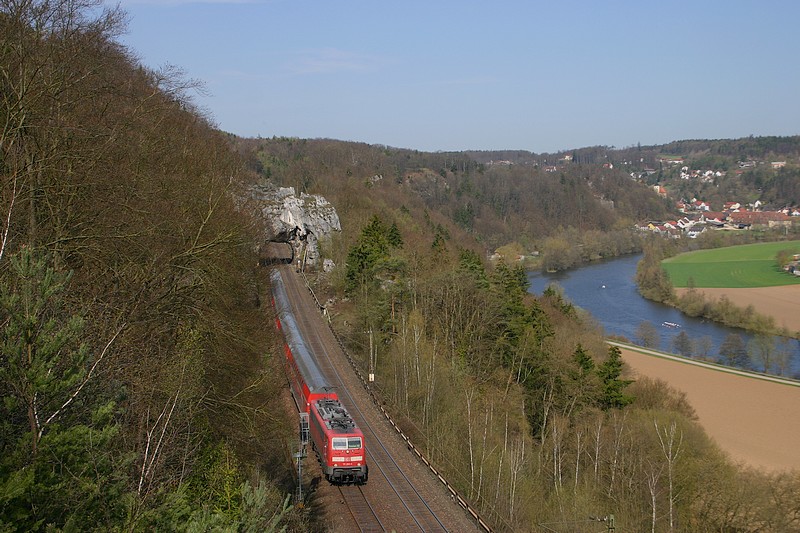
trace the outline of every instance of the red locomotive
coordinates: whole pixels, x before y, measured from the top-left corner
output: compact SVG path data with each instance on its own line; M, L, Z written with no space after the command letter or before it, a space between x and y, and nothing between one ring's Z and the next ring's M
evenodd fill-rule
M300 334L279 271L275 270L272 275L273 303L277 313L276 322L284 337L285 364L291 391L300 412L308 413L310 438L327 480L336 483L366 483L368 475L363 434L326 380Z

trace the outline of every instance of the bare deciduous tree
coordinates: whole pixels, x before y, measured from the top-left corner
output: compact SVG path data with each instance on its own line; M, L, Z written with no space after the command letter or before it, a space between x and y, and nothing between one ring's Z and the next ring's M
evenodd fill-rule
M662 451L665 457L667 464L668 490L669 514L669 525L670 531L674 531L675 525L675 505L678 495L675 490L675 475L678 459L682 451L683 439L683 432L677 425L676 421L672 420L668 427L660 427L658 421L654 419L654 425Z

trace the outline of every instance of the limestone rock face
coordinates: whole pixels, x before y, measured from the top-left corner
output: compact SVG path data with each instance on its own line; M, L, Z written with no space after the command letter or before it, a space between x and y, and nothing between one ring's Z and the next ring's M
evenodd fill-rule
M268 184L261 184L252 188L252 198L260 212L264 225L264 241L288 242L293 245L295 258L315 267L320 262L319 243L329 240L334 233L342 230L336 209L322 196L302 193L298 197L292 187L275 187Z

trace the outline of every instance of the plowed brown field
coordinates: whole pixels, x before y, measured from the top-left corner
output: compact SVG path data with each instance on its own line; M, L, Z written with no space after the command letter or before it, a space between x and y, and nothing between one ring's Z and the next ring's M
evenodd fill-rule
M630 350L622 349L623 358L635 374L664 380L676 389L683 391L694 408L704 429L733 460L757 468L774 471L800 470L800 387L764 381L755 378L736 375L652 356Z
M734 460L750 466L772 471L800 470L800 387L764 381L651 356L623 349L623 357L634 373L664 380L676 389L683 391L697 412L700 422L707 432ZM791 331L800 331L800 285L778 287L737 289L696 289L705 292L708 297L718 298L724 294L737 306L744 307L752 304L757 312L774 317L777 325L785 327Z
M773 317L777 326L786 328L791 332L800 331L800 285L781 286L757 288L699 288L695 290L705 294L707 299L717 300L724 295L738 307L746 307L751 304L757 313ZM675 289L678 294L683 293L689 289Z

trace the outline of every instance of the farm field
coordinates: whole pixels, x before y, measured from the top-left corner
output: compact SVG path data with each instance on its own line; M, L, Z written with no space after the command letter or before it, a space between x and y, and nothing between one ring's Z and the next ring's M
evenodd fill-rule
M778 252L782 250L791 250L795 253L800 253L800 241L785 241L779 242L761 243L689 252L664 260L662 264L676 289L688 287L690 278L696 288L749 288L800 285L800 277L787 274L779 269L775 259Z
M738 306L744 308L750 306L759 314L773 317L777 327L786 329L790 332L800 332L800 290L800 283L788 286L757 287L749 288L702 288L696 290L704 295L707 299L717 301L723 296ZM678 288L675 293L680 296L690 289L684 288Z
M773 472L800 471L800 454L797 450L797 445L800 440L800 425L786 422L795 419L800 409L800 387L773 383L649 355L633 349L622 349L623 358L633 372L633 377L646 376L663 380L676 389L685 393L687 398L696 411L700 423L721 448L728 453L733 460L755 468Z

